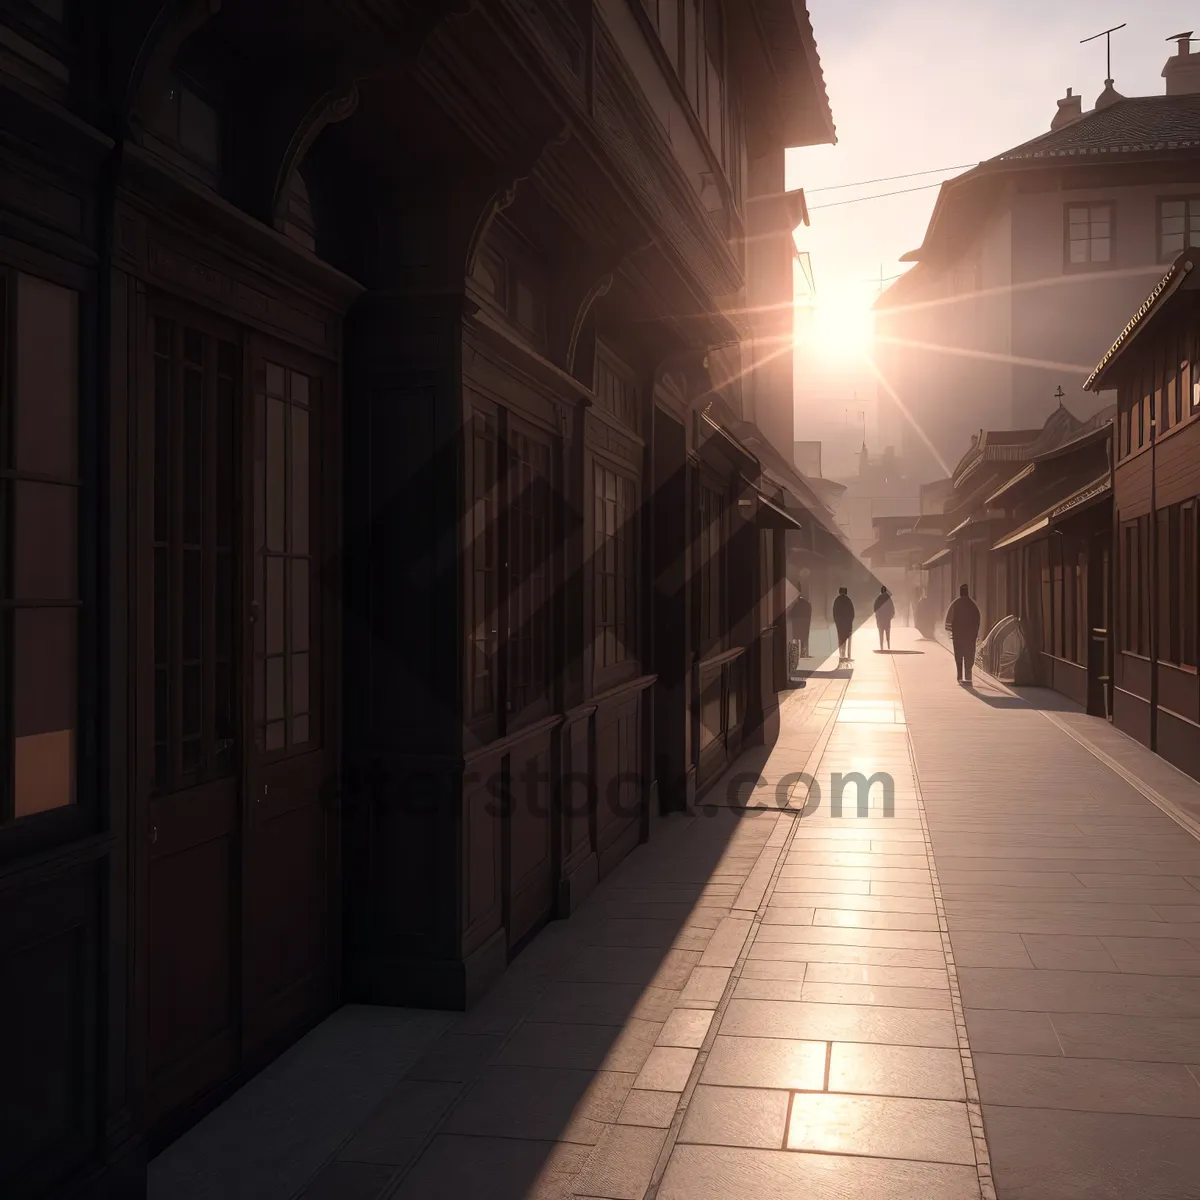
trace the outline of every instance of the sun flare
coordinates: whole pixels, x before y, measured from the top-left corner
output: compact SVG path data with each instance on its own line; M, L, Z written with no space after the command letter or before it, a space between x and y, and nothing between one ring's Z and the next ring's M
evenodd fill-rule
M815 303L801 310L797 339L799 343L822 357L838 360L864 359L870 355L874 341L874 326L872 310L864 299L854 295L835 293L821 296Z

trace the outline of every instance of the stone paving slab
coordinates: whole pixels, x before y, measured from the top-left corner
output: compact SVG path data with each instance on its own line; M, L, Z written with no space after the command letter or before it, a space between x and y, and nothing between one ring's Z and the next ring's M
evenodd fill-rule
M1077 712L1060 697L1024 688L1020 697L978 672L972 691L953 684L949 655L932 653L896 661L961 991L997 1195L1047 1200L1149 1197L1176 1200L1200 1194L1200 1087L1194 1067L1200 1048L1200 960L1192 866L1200 850L1187 818L1200 812L1200 787L1108 725Z
M1200 1176L1200 846L1185 818L1200 811L1200 787L1142 758L1060 702L1048 713L979 675L974 691L958 687L945 649L896 628L896 655L860 652L851 672L814 660L806 687L786 697L777 744L742 758L693 815L665 819L661 833L618 867L571 920L548 926L470 1014L448 1017L396 1064L369 1106L328 1127L296 1160L283 1190L259 1171L250 1192L260 1200L743 1200L846 1200L992 1200L1189 1199ZM243 1142L259 1130L242 1102Z

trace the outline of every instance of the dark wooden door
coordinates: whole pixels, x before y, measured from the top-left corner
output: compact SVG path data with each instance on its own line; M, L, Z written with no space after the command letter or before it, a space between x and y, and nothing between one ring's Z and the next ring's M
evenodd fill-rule
M153 764L149 798L145 957L149 1123L162 1129L244 1068L254 1066L332 1005L336 907L333 782L338 750L333 692L336 685L337 533L335 494L336 431L326 408L332 385L322 368L163 301L149 321L153 353L153 548L153 627L141 633L153 666Z
M255 342L250 347L251 394L247 406L245 488L251 512L245 524L245 594L250 598L244 627L249 656L243 923L245 954L243 980L244 1053L251 1058L287 1039L330 1006L334 981L335 861L335 816L330 802L337 765L337 724L332 698L335 675L337 599L334 422L327 401L332 389L320 367L272 344Z
M146 949L148 1110L152 1123L196 1099L234 1071L239 1057L239 902L241 715L236 681L239 671L237 568L240 515L237 420L242 365L235 333L164 309L151 318L153 443L151 470L153 618L141 635L153 668L152 732L153 758L148 817Z

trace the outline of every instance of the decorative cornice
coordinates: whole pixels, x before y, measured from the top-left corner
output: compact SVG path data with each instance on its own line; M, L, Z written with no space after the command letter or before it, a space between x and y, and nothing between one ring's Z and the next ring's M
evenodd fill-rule
M1096 386L1110 365L1121 352L1166 291L1173 283L1180 282L1193 268L1193 262L1180 258L1172 266L1135 313L1083 385L1085 391L1098 390Z

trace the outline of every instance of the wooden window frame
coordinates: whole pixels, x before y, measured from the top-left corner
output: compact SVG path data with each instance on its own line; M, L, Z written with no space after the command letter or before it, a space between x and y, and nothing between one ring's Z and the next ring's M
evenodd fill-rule
M1160 262L1171 262L1186 249L1200 247L1200 241L1192 242L1188 239L1192 236L1190 207L1193 203L1200 207L1200 193L1190 193L1182 195L1165 195L1157 197L1155 207L1156 219L1155 223L1156 253ZM1167 204L1181 202L1185 205L1184 220L1185 226L1182 233L1183 243L1178 249L1167 251L1164 246L1164 208ZM1200 239L1200 228L1195 234Z
M1179 603L1178 576L1175 550L1178 542L1178 505L1157 510L1156 546L1159 560L1155 563L1158 610L1155 616L1158 627L1157 657L1160 662L1174 664L1179 663Z
M506 567L499 581L503 616L504 703L506 728L550 713L554 701L557 661L555 637L555 571L557 560L556 448L554 438L536 426L507 413L502 425L503 484L501 488ZM541 469L528 452L532 447L544 453ZM522 480L527 473L533 477L528 487ZM539 535L535 530L537 520L544 521ZM542 668L536 670L539 653Z
M1108 200L1066 202L1064 206L1063 259L1064 271L1068 273L1086 272L1110 267L1115 261L1114 255L1116 235L1115 221L1116 205L1114 201ZM1080 209L1086 209L1088 213L1088 237L1086 243L1088 250L1088 258L1081 262L1072 262L1070 253L1072 244L1071 231L1071 212ZM1108 210L1108 229L1109 254L1107 259L1096 259L1092 257L1092 243L1098 240L1092 233L1093 219L1093 210L1102 208Z
M217 746L215 722L210 730L207 719L214 703L218 663L215 648L217 612L215 583L210 577L220 551L210 536L215 535L217 488L204 474L205 462L199 464L201 493L200 536L195 545L187 545L184 511L187 501L180 465L185 458L184 389L189 367L201 370L201 420L215 420L214 400L220 378L218 345L232 346L235 360L232 421L233 455L231 484L240 496L241 426L245 410L243 340L236 328L171 302L153 302L148 323L155 438L152 459L147 468L152 484L150 556L148 570L155 581L155 601L150 634L153 706L157 714L160 694L166 729L159 731L156 719L151 726L154 794L168 794L238 773L236 753L218 765L214 760L225 752ZM234 507L230 570L234 596L230 677L234 745L244 751L240 723L240 678L232 669L237 660L240 606L238 582L244 563L241 529ZM200 740L203 763L190 772L183 766L183 741L182 716L186 669L200 670L201 692ZM205 604L201 615L200 652L189 665L183 644L183 606L187 589L184 559L188 553L200 555L201 579L197 581ZM161 668L167 675L166 695L159 692L159 605L164 600L169 609L161 647L166 656ZM186 359L185 329L204 339L206 362L196 363ZM163 352L157 336L160 324L169 330L169 347ZM201 445L211 452L209 436L214 430L204 430ZM158 747L172 759L164 773ZM159 395L160 365L165 379L166 396ZM157 568L161 556L167 567L160 581ZM157 524L160 502L163 506L162 525ZM169 462L159 461L164 450Z
M641 549L639 511L642 483L631 467L598 455L591 458L592 650L593 687L602 690L637 669L640 661L641 633L640 607ZM601 504L606 509L611 498L623 502L624 519L618 509L615 516L613 558L617 570L607 571L608 551L607 516L601 521ZM624 624L617 619L610 623L601 596L605 579L613 577L613 602L619 615L618 597L623 597ZM607 631L612 628L615 645L625 648L622 656L606 661ZM619 495L610 498L607 493L610 476ZM624 571L624 584L622 588L622 567Z
M335 383L327 365L273 343L264 344L250 338L246 350L257 374L271 365L283 368L288 392L286 416L293 417L293 407L307 411L308 437L307 552L296 550L292 543L293 529L286 529L286 551L264 551L264 555L283 558L285 563L284 606L286 628L284 636L285 742L282 747L266 749L264 720L264 742L259 745L257 716L252 705L248 731L258 765L268 765L327 749L329 742L328 722L330 698L326 682L333 648L327 643L328 606L318 579L329 534L327 519L328 504L320 448L324 441L323 431L332 425L335 417L330 410L336 399ZM295 596L289 576L292 565L307 560L309 632L307 650L295 650L292 643L291 608ZM307 713L294 712L294 660L298 654L307 654L309 705ZM303 404L291 399L292 376L300 375L316 386L316 395ZM293 460L291 454L294 426L290 420L285 429L287 452L287 502L284 520L291 513ZM258 393L278 399L262 387L263 380L255 378L247 396L252 416L257 414ZM304 741L295 741L293 721L300 716L307 717L309 734ZM247 666L252 676L257 668L257 643L247 650ZM257 569L258 546L248 546L249 568ZM253 512L246 519L251 535L255 526ZM253 448L245 457L252 467Z
M470 452L466 466L467 505L469 522L464 568L466 576L464 583L466 620L464 678L466 724L486 738L497 734L500 726L500 600L501 592L499 539L503 504L501 410L473 399L470 410ZM475 669L481 661L486 669Z
M96 788L96 715L98 710L97 597L94 563L100 536L95 503L98 429L94 398L94 341L89 333L95 300L94 283L85 271L38 255L35 260L19 262L0 257L0 696L6 701L0 704L0 862L57 846L94 831L99 817ZM13 617L18 608L41 607L10 595L10 577L15 564L11 507L3 497L24 474L12 465L10 454L14 430L18 324L17 284L21 273L76 294L75 474L69 478L35 476L35 480L71 486L77 491L76 517L75 598L50 605L77 611L74 681L74 770L72 802L16 818L13 675L11 654Z
M489 292L479 281L474 271L466 280L468 294L482 301L483 307L506 324L539 354L547 350L549 331L550 274L544 263L538 261L535 251L512 226L497 221L478 250L476 268L490 262L501 275L503 281L501 297ZM532 326L522 321L519 311L519 301L522 287L530 293L535 307L535 318Z
M1180 665L1188 669L1197 669L1200 665L1198 658L1200 638L1200 578L1197 573L1200 562L1200 502L1195 499L1180 504L1178 562L1180 626L1181 643Z
M643 395L636 372L630 367L603 341L598 340L596 346L595 375L595 393L602 408L633 433L640 436L643 417L642 409Z
M698 534L696 542L699 561L696 566L699 616L699 648L702 656L725 650L728 639L728 537L731 506L727 488L702 475L698 482Z
M1139 627L1138 606L1140 590L1137 586L1137 566L1140 556L1139 544L1140 530L1137 519L1123 521L1119 527L1120 540L1118 548L1118 559L1121 573L1120 606L1120 648L1122 652L1138 654L1138 631Z

